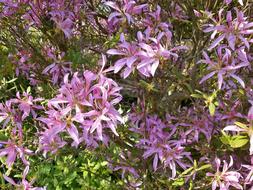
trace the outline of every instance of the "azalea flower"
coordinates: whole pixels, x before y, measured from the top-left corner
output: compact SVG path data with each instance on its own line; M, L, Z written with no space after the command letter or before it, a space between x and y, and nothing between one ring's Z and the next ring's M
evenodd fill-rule
M66 74L71 73L71 68L72 62L67 62L63 60L65 53L61 53L61 54L57 56L55 50L50 48L46 49L47 52L46 52L50 59L51 58L53 61L53 63L49 65L44 69L42 73L48 75L52 76L52 80L53 84L57 84L58 83L63 79Z
M26 167L22 175L22 180L21 182L17 184L13 179L5 175L3 175L4 179L8 182L14 186L15 186L16 189L21 190L46 190L46 187L33 187L32 185L35 181L33 180L30 182L27 181L26 177L29 171L29 166L26 166Z
M244 67L246 67L250 65L245 52L243 48L238 50L237 51L238 56L236 57L233 56L231 50L230 50L225 46L219 46L217 49L215 59L211 59L207 53L203 51L203 55L204 59L200 60L198 63L202 62L203 63L208 64L207 70L208 70L212 71L201 79L200 84L217 74L218 80L218 89L221 89L224 81L224 77L230 77L234 79L244 88L245 84L243 80L236 74L236 71Z
M136 146L144 149L143 158L146 159L152 156L153 164L153 170L156 171L159 167L160 162L164 168L169 168L171 171L171 177L174 178L176 177L177 166L178 166L185 170L190 166L185 160L191 160L190 153L185 151L182 140L173 140L172 138L176 130L171 130L170 132L166 132L167 126L156 116L148 116L147 118L143 118L137 126L133 125L135 126L130 130L143 135L139 142ZM135 118L133 115L130 117ZM147 121L143 122L143 119ZM134 123L136 123L134 118Z
M35 118L37 117L36 111L42 109L42 106L36 105L36 103L41 101L44 99L40 98L33 98L30 94L30 92L26 91L28 92L23 92L22 96L24 96L21 98L20 92L17 92L16 97L18 98L12 99L12 101L14 104L18 104L18 109L23 112L22 116L22 120L23 120L30 115L31 112L34 119Z
M130 73L134 71L135 67L135 63L137 62L138 57L137 52L138 54L138 48L137 44L133 43L130 43L125 40L124 34L121 34L120 41L121 42L119 45L117 49L111 49L107 51L107 54L112 55L119 55L124 57L119 59L114 63L114 73L118 73L124 66L126 66L123 73L123 78L127 78L130 74Z
M58 105L59 110L53 108L45 113L48 114L48 117L43 118L39 118L39 120L45 123L48 127L44 133L44 138L42 139L46 139L50 142L55 139L54 137L63 132L67 132L77 145L80 143L79 134L77 127L74 122L75 121L76 121L74 117L72 117L71 112L70 114L71 108L67 108L59 107Z
M133 16L136 15L141 14L143 11L147 6L147 4L135 5L137 4L135 0L123 0L120 6L116 2L110 1L106 1L104 4L115 10L115 11L110 14L108 18L108 22L112 22L113 25L117 25L119 23L124 22L124 20L125 18L128 23L129 24L134 23L134 21Z
M173 48L169 50L164 47L160 42L164 35L163 33L156 38L152 38L150 37L144 41L143 35L139 31L138 36L139 43L135 42L130 43L125 41L124 34L121 34L121 43L119 44L117 49L111 49L107 51L107 54L120 56L123 58L118 59L114 64L114 72L116 73L120 71L125 66L123 73L123 78L127 78L132 71L133 73L136 68L142 75L147 77L154 76L157 69L159 65L162 61L171 60L175 60L179 57L176 52L179 50L186 49L186 47L182 46L178 46Z
M206 32L213 32L210 39L214 39L217 34L220 35L213 42L209 48L210 50L217 46L222 40L226 39L231 49L235 51L236 47L240 47L241 43L244 44L248 50L250 46L249 44L249 40L247 36L253 33L253 22L249 22L247 21L247 17L244 17L244 13L243 12L236 9L237 18L233 19L232 16L232 12L228 11L226 15L226 21L223 21L222 15L223 11L223 9L222 8L219 12L219 19L218 21L214 20L215 24L209 24L205 30L203 31ZM237 45L238 41L241 42L239 46Z
M8 123L12 121L12 119L16 113L16 111L12 108L11 103L12 105L12 101L8 100L10 101L6 101L5 103L0 103L0 123L4 122L3 123L3 128L7 126Z
M216 190L218 186L220 189L221 190L230 190L231 188L231 186L237 189L239 189L243 190L243 188L240 184L239 181L242 177L240 173L235 171L229 171L229 167L230 169L233 165L233 159L230 155L230 161L229 165L224 159L223 162L223 166L222 171L220 171L221 163L220 159L219 158L215 158L216 168L216 172L215 174L211 173L207 173L206 175L213 178L212 181L212 190Z
M0 149L0 157L7 156L6 163L8 167L11 167L15 161L17 156L19 156L25 165L29 165L29 163L25 157L26 155L30 155L32 152L32 151L26 148L21 145L17 144L13 140L10 140L6 141L0 141L0 144L5 145L5 147Z
M242 165L242 167L243 167L247 170L249 170L249 172L246 177L245 180L244 184L247 185L252 185L253 179L253 166L251 165ZM253 186L251 187L252 189L253 187Z
M119 92L121 89L116 82L111 79L104 76L107 71L102 69L104 68L106 59L103 56L102 64L102 68L98 74L95 74L90 71L84 71L82 74L76 73L70 78L68 74L65 75L63 83L56 96L56 97L48 101L48 110L45 112L47 116L38 118L38 120L42 121L46 126L40 136L41 145L39 149L44 151L45 154L50 151L56 152L57 149L65 145L65 141L60 138L60 134L64 133L70 136L73 140L72 146L77 146L82 142L86 143L87 146L96 147L98 143L96 141L100 140L107 144L109 138L103 132L106 128L110 129L114 134L118 136L116 129L117 124L124 122L118 112L114 107L116 105L121 101L122 97ZM96 135L92 134L96 131Z

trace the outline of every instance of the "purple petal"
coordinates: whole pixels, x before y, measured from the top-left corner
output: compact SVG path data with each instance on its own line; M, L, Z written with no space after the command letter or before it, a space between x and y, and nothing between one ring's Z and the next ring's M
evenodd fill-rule
M67 130L73 140L78 144L79 144L79 134L77 129L75 125L72 124L70 127L67 127Z
M225 34L220 35L215 41L214 39L214 41L209 48L209 50L211 50L215 47L225 38Z
M232 77L240 83L243 88L245 88L245 84L243 80L238 76L233 74L229 75Z
M223 81L223 78L222 73L219 72L218 75L218 89L221 89Z
M153 161L153 168L155 172L157 170L158 160L158 155L156 154Z
M210 73L203 77L199 83L200 84L201 84L205 81L213 76L216 72L217 71L214 71Z
M121 51L116 49L111 49L107 51L107 54L114 55L123 55L126 54Z

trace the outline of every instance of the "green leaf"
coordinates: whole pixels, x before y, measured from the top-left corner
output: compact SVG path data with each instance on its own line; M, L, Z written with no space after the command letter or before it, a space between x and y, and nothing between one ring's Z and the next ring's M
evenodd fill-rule
M17 79L18 78L14 78L6 82L8 85L8 83L12 83L16 81Z
M242 147L247 144L249 140L247 136L235 135L237 136L233 136L230 142L231 143L229 143L232 148L238 148Z
M222 137L221 135L220 139L223 144L229 145L230 143L230 136L228 135L223 131L221 131L222 133Z
M199 94L191 94L191 97L198 98L203 98L203 96Z
M191 171L195 168L191 167L189 168L182 173L181 174L180 176L186 175L187 174L191 172Z
M211 167L211 165L210 164L206 164L197 169L197 171L204 170Z
M235 125L239 126L239 127L244 129L248 129L247 125L240 122L234 122Z
M9 139L8 136L5 135L3 131L0 130L0 141L5 141Z
M184 179L183 178L179 178L175 180L172 184L172 186L174 186L179 187L184 185Z
M213 116L214 116L215 112L215 105L212 103L210 103L208 107L209 109L210 115Z

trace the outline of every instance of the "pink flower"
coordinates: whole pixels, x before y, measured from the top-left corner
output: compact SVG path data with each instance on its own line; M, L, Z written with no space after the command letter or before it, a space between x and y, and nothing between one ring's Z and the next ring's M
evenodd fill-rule
M3 175L4 179L8 182L14 186L19 189L30 190L46 190L45 186L44 188L40 187L33 187L32 185L34 182L34 180L30 182L27 181L26 178L27 175L29 170L29 166L26 166L26 167L22 175L22 180L18 185L15 181L9 177L5 175Z
M107 71L103 71L105 60L104 58L102 69L97 75L89 71L85 71L81 76L79 73L75 73L71 79L67 73L64 78L64 82L61 87L57 96L48 102L49 111L46 111L47 116L39 119L41 121L46 124L45 131L41 133L40 140L42 145L39 149L44 150L45 154L49 151L55 152L59 147L56 146L64 146L65 142L60 139L59 135L63 133L67 134L74 140L73 145L77 146L82 142L87 143L87 146L97 146L97 140L102 140L106 145L108 141L107 135L103 135L103 130L109 129L116 135L118 135L116 128L117 124L123 120L114 106L120 102L122 98L119 92L121 88L111 79L104 76ZM97 135L92 134L96 131Z
M23 95L22 99L19 92L16 93L17 98L11 100L14 104L18 104L18 109L23 112L22 116L22 120L23 120L30 115L31 112L34 119L35 117L36 119L37 115L36 111L42 109L42 106L36 105L36 103L41 101L44 99L40 98L35 98L35 99L31 96L29 91L25 92L23 92L22 97Z
M125 38L123 34L121 34L121 45L120 43L117 49L111 49L107 51L107 54L113 55L117 55L124 56L123 58L117 60L114 64L114 73L118 73L124 66L126 66L123 73L123 77L126 78L128 77L130 73L134 71L135 67L135 64L138 58L137 54L138 52L138 48L137 44L133 43L126 42Z
M129 24L134 23L134 20L133 15L137 15L142 13L143 11L147 6L147 4L137 5L135 0L123 0L120 6L116 2L110 1L106 1L105 4L115 10L115 11L110 14L108 18L108 22L111 22L113 26L117 25L119 23L124 22L124 20L125 18L128 23Z
M75 17L73 13L73 12L64 11L56 10L52 10L54 11L50 11L51 18L56 24L58 28L62 30L67 38L69 38L71 37L74 26L74 21L73 21Z
M201 79L200 84L217 74L218 80L218 89L221 89L224 82L224 77L231 77L237 81L243 88L245 87L245 83L244 82L235 72L241 68L249 66L249 62L245 53L244 49L239 49L235 52L237 52L237 57L234 57L234 56L231 51L225 46L219 46L216 52L216 56L214 60L211 59L206 52L203 52L203 56L205 59L199 61L199 63L201 62L207 64L208 64L207 70L208 70L212 71Z
M15 161L17 156L19 156L21 160L22 160L25 165L29 165L29 163L25 157L27 155L31 154L32 152L32 151L28 149L23 147L22 145L16 144L17 143L13 140L8 140L7 142L3 141L0 141L0 144L4 144L5 146L5 147L0 149L0 157L7 156L6 163L8 167L11 167Z
M137 119L135 115L131 115L131 118L133 118L134 123L133 123L135 127L131 128L131 131L138 133L142 136L139 142L136 146L140 148L144 149L143 158L146 159L152 156L153 163L152 163L154 171L164 168L169 168L171 172L171 177L174 178L176 177L177 166L183 169L187 169L190 165L186 163L186 160L191 160L190 153L185 151L183 146L182 146L184 142L181 140L175 140L172 138L175 134L176 129L171 129L167 126L156 116L147 116L147 118L141 118L141 116ZM159 163L163 165L159 168Z
M239 172L233 171L228 171L233 165L233 159L230 155L230 161L229 166L225 160L223 160L223 167L221 172L220 170L221 162L219 158L215 158L216 166L216 172L215 174L209 173L207 173L207 176L212 177L212 190L215 190L218 186L220 189L221 190L228 190L232 189L229 187L231 186L237 189L243 189L239 182L240 178L242 178L241 174Z
M52 48L47 48L46 51L47 56L54 61L53 62L53 63L49 65L43 70L43 74L50 75L52 78L52 83L55 84L56 84L63 80L64 76L67 74L72 72L71 67L72 62L67 62L63 60L65 53L62 52L61 54L57 55L56 49Z
M14 109L11 107L12 101L8 100L10 101L6 101L5 104L0 103L0 123L4 122L3 123L3 128L7 126L8 123L12 121L12 117L13 119L15 114L16 113Z
M123 76L126 79L132 71L133 73L136 68L142 75L147 77L154 76L157 69L160 63L160 62L168 60L175 60L179 57L177 56L176 51L187 48L182 46L178 46L173 48L169 50L162 46L161 40L165 33L161 33L157 38L152 38L147 36L144 43L144 36L139 31L137 35L138 37L139 43L135 42L130 43L125 41L124 34L121 34L121 42L116 49L111 49L107 51L108 54L121 56L121 58L116 61L114 65L114 73L119 72L124 67Z
M212 49L217 46L220 42L226 38L230 48L235 51L237 45L239 47L242 43L249 49L250 45L249 44L249 40L247 36L253 33L253 22L248 23L247 18L246 16L245 18L243 12L236 9L237 18L233 19L232 16L232 12L228 11L226 15L226 21L223 21L222 16L223 9L222 8L219 12L219 19L218 21L214 20L215 24L216 25L210 24L209 24L207 28L203 31L205 32L209 32L213 31L211 37L213 40L218 33L219 37L215 39L209 48L210 49ZM237 44L239 40L240 44Z

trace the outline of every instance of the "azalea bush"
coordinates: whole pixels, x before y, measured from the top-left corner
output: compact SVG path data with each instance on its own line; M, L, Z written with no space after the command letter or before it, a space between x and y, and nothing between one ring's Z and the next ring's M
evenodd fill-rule
M119 0L112 1L108 0L0 0L0 167L0 181L1 189L38 189L151 189L209 189L213 190L248 189L253 188L253 80L252 74L253 48L253 2L246 0Z

